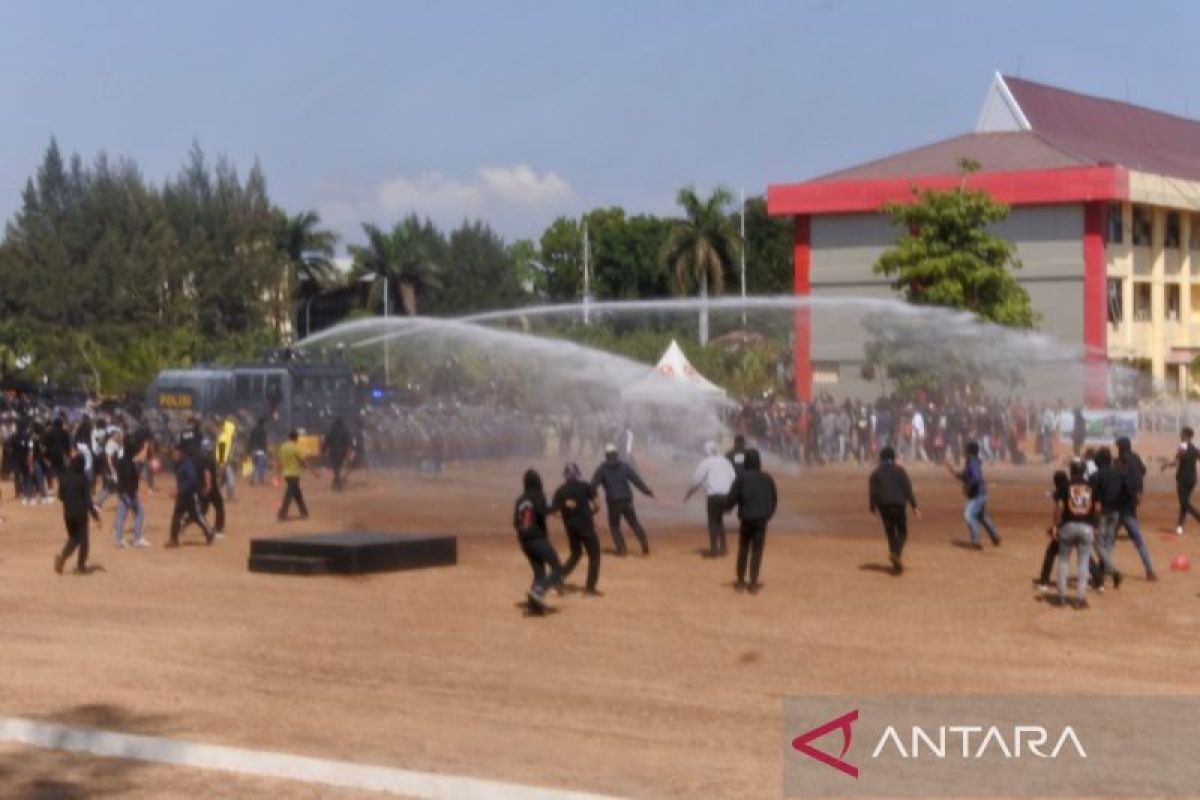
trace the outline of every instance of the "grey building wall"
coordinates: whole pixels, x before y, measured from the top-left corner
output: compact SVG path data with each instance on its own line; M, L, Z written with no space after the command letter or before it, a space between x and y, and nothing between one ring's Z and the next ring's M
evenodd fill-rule
M896 232L882 215L874 214L813 216L812 220L810 277L814 301L812 323L814 390L828 389L838 396L877 396L880 385L862 378L867 318L879 313L882 306L872 308L872 302L898 298L887 282L871 270L882 251L894 243ZM1083 205L1061 205L1014 208L1008 218L993 227L996 233L1014 243L1023 266L1016 276L1030 295L1032 307L1041 317L1037 330L1070 349L1083 346ZM1076 387L1064 376L1075 371L1048 366L1031 371L1021 392L1042 399L1073 399Z

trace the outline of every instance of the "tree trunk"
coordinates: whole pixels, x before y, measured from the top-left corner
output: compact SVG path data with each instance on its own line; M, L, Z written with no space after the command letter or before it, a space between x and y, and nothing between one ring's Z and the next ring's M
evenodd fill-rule
M417 314L417 308L416 289L415 285L407 281L399 281L398 284L401 302L402 310L405 315L414 316Z
M699 341L702 346L707 344L709 336L708 282L707 269L701 273L700 293L701 303L699 318Z

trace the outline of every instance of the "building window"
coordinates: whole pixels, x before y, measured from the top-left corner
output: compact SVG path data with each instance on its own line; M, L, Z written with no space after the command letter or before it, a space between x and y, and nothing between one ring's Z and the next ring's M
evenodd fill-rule
M1179 248L1180 244L1180 218L1178 212L1171 212L1167 214L1164 246L1168 248Z
M1151 244L1152 230L1151 212L1147 206L1133 205L1132 240L1135 246L1147 246Z
M1135 283L1133 300L1134 304L1133 315L1135 322L1149 322L1151 319L1151 285L1148 283Z
M1123 318L1123 310L1122 283L1121 279L1108 279L1107 285L1108 322L1115 325L1120 324Z
M814 385L835 385L839 383L839 366L835 363L818 363L813 365L813 376L812 381Z
M1173 322L1178 322L1180 318L1180 308L1181 292L1179 284L1168 284L1166 287L1166 320Z
M1107 243L1121 244L1124 240L1122 212L1122 208L1120 204L1109 204L1107 218Z

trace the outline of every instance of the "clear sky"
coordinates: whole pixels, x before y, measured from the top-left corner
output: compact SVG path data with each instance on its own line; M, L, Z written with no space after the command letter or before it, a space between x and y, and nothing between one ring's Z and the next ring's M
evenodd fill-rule
M1196 59L1200 3L1181 0L894 1L616 0L369 1L241 0L106 2L0 2L0 217L9 218L50 137L89 160L100 150L133 158L154 182L177 172L193 139L210 154L227 154L243 171L258 157L275 200L293 211L312 208L352 242L363 219L387 225L412 210L450 226L467 216L487 218L507 237L536 236L555 216L615 203L633 212L671 213L675 190L687 183L762 192L768 183L800 179L972 129L994 70L1200 117L1200 72Z

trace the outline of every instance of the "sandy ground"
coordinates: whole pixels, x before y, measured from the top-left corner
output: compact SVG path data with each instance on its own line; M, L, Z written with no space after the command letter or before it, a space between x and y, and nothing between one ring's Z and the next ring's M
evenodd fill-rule
M94 575L57 577L50 566L62 535L59 506L22 508L4 487L0 547L0 714L420 770L640 797L740 798L780 796L781 698L801 693L1041 693L1058 690L1060 676L1086 674L1094 692L1196 693L1200 604L1195 574L1169 572L1169 557L1183 552L1200 561L1200 534L1164 535L1175 506L1169 479L1155 478L1143 517L1162 582L1146 584L1131 544L1120 541L1116 559L1132 576L1121 590L1096 597L1089 613L1057 609L1037 601L1029 583L1040 563L1048 514L1047 467L991 469L992 510L1005 542L980 554L962 548L961 496L956 484L931 466L912 470L926 517L913 525L903 578L881 572L887 551L877 522L866 513L866 469L854 466L777 473L784 504L767 542L763 593L753 597L732 592L733 559L705 560L701 505L679 503L691 464L648 463L645 471L660 500L639 502L655 548L651 557L604 558L599 599L569 593L548 618L526 618L518 606L530 574L507 523L524 464L455 466L437 481L403 473L358 475L350 491L336 495L309 478L310 520L275 523L276 490L240 487L225 540L206 548L193 528L191 546L164 551L170 500L162 493L148 498L151 550L116 550L111 543L112 504L93 540ZM0 749L0 795L4 797L347 797L349 792L6 746ZM458 567L355 578L258 575L246 571L249 537L360 527L459 534ZM551 484L558 471L548 460L542 465Z

